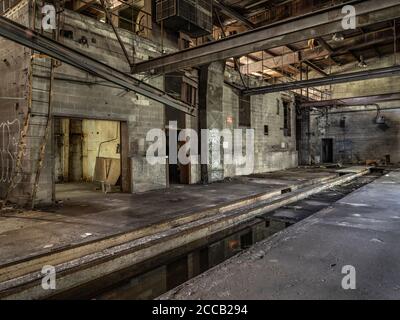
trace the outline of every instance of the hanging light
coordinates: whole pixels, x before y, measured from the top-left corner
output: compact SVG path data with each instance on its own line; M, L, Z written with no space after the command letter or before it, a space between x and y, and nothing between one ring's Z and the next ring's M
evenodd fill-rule
M332 40L336 42L340 42L344 40L345 39L343 35L344 34L338 33L334 33L333 38L332 36Z
M358 65L360 68L364 68L368 67L368 65L365 61L363 56L361 54L360 59L360 60L358 64Z

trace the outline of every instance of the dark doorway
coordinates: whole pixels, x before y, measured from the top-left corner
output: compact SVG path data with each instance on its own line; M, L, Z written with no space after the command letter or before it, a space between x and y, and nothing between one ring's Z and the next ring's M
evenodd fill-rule
M333 163L333 139L322 139L322 162L325 163Z
M186 165L181 164L179 161L176 164L168 163L168 173L169 185L174 184L189 184L190 178L190 164ZM167 142L169 141L171 135L177 137L179 137L181 130L171 129L167 129L166 132L167 138ZM167 152L168 159L172 159L171 151L169 147L169 143L167 143ZM184 142L176 141L178 151L184 144Z

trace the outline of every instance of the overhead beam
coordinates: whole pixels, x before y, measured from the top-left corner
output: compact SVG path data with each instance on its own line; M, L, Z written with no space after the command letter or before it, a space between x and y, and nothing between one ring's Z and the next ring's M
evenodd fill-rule
M238 21L239 21L245 25L250 29L256 28L255 27L255 25L250 21L238 12L224 3L223 2L222 0L214 0L213 2L214 6L218 8L224 13L228 16Z
M334 57L330 56L334 53L334 49L321 37L318 37L316 38L321 47L328 51L330 53L329 58L328 58L330 62L336 65L339 64L337 60Z
M267 7L268 11L269 10L272 8L273 4L268 3L271 2L273 2L273 0L261 0L254 3L251 3L245 6L245 9L250 9L261 5L262 4Z
M73 10L79 12L84 10L88 8L98 0L86 0L84 1L76 0L74 1L73 2Z
M243 90L243 95L256 95L269 93L295 90L313 87L316 87L344 83L380 78L389 77L395 76L400 74L400 65L389 67L370 70L360 72L340 74L338 75L331 75L323 78L319 78L307 80L297 81L265 86L252 88Z
M335 52L344 48L347 48L355 45L364 43L375 39L382 38L386 38L389 36L393 37L393 28L391 27L385 27L383 28L378 30L368 31L364 31L364 33L361 33L353 35L347 37L342 41L340 43L340 47L336 47L334 51L336 51ZM359 28L357 29L364 30L364 28L363 28Z
M366 48L384 44L393 42L394 40L393 34L391 34L385 37L381 36L376 39L372 40L366 42L353 45L353 46L339 48L330 56L334 57L348 53L352 51L356 51L365 49ZM397 39L399 39L400 35L397 35Z
M300 104L300 108L315 108L331 106L356 106L372 104L380 102L400 101L400 93L392 93L388 94L384 94L365 96L361 96L355 97L334 99L328 100L316 101L304 102Z
M323 38L319 37L316 38L318 42L321 46L322 47L330 53L333 53L334 51L334 50Z
M298 51L285 54L284 55L270 58L267 58L241 67L241 72L246 73L259 72L263 67L268 68L279 68L294 64L300 63L304 59L312 59L321 58L329 55L329 52L325 50L318 51L309 49L309 50Z
M53 58L68 64L95 76L102 78L131 91L189 114L193 115L195 108L185 103L170 96L163 91L156 88L120 71L98 61L76 50L70 48L56 41L46 37L30 29L3 16L0 16L0 36L30 48L36 50Z
M256 28L256 25L254 24L242 15L219 0L214 0L214 5L219 8L223 12L232 18L233 18L245 25L247 28L251 30ZM282 77L283 76L285 76L275 69L282 67L281 66L277 67L270 66L272 67L264 66L268 69L271 69ZM260 72L259 70L253 71L243 71L243 67L240 71L240 72L244 73L248 72L246 73ZM274 53L268 50L264 50L265 52L274 57L276 56ZM265 70L262 70L261 73L264 74ZM223 28L221 27L222 32L224 33ZM290 64L285 65L290 67ZM220 25L222 26L222 23L220 21ZM297 68L296 71L297 73Z
M225 60L231 57L242 56L251 53L302 41L326 35L343 30L342 25L342 20L345 16L342 12L342 5L339 5L302 16L285 20L266 26L235 35L228 38L215 41L167 55L136 64L133 72L137 73L153 71L157 73L170 72L179 69L201 65L220 60ZM392 20L400 16L400 5L398 0L385 0L377 1L373 0L363 1L356 1L348 2L355 7L357 14L357 26L364 26L387 20Z
M309 60L305 60L302 62L312 69L318 73L322 76L328 76L329 74L310 61Z
M129 55L125 46L120 36L117 28L113 20L113 17L108 5L105 0L100 0L101 5L103 8L106 17L111 26L123 52L126 59L131 68L134 64L130 59ZM133 49L135 49L134 47L133 45Z

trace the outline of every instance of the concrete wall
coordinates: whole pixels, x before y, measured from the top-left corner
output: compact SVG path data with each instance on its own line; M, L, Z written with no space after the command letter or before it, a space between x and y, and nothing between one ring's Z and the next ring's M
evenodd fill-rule
M91 120L82 120L83 144L82 145L83 151L83 181L93 181L95 169L96 159L98 156L100 157L116 159L120 159L120 153L117 153L118 145L120 145L120 123L118 122Z
M54 113L59 116L68 116L84 118L95 118L105 120L119 120L128 122L130 154L132 169L132 191L139 192L159 188L166 187L165 168L158 174L152 174L153 170L144 158L147 147L145 140L146 133L152 128L164 128L164 108L161 104L124 90L65 65L57 69L58 77L55 88ZM109 65L119 69L129 71L129 67L112 30L109 26L78 14L67 12L64 29L73 30L75 40L65 39L66 44L85 52ZM120 30L120 35L129 51L134 52L128 48L135 47L136 59L147 59L151 56L157 56L159 53L157 48L147 40L139 39L128 31ZM164 83L163 77L154 77L145 81L163 90ZM90 41L88 46L81 45L77 42L83 35ZM88 83L83 85L81 81Z
M23 132L26 133L25 128L28 111L28 99L29 91L28 87L29 71L29 65L31 50L0 37L0 98L0 168L1 172L0 183L0 195L3 200L10 186L13 185L13 192L23 199L27 197L23 190L18 188L18 182L22 181L22 183L28 182L31 176L26 174L25 168L29 165L29 161L23 160L22 164L18 166L18 160L22 151L20 141ZM26 1L19 4L4 16L26 26L29 26L29 9Z
M221 152L221 141L219 133L225 126L223 115L223 99L224 77L225 63L222 61L218 61L206 66L202 66L199 79L199 111L200 129L207 129L211 130L208 137L208 149L200 152L207 152L209 159L208 164L202 164L202 180L205 182L212 182L219 181L224 179L224 164L221 156L219 159L215 152Z
M328 115L314 112L311 116L311 161L318 164L322 158L322 139L327 138L333 139L334 162L353 163L363 163L367 160L379 160L384 159L386 155L390 155L392 163L400 163L400 109L386 110L400 106L400 101L378 103L387 122L388 127L375 124L375 119L377 114L376 107L368 106L344 108L331 108ZM380 79L374 79L332 86L332 98L373 95L400 92L400 76ZM379 68L393 65L394 59L393 55L367 62L370 68ZM350 64L334 71L354 72L360 70L355 64ZM340 127L340 121L345 118L345 128Z
M53 115L60 117L123 121L127 122L129 130L129 156L132 160L132 188L134 192L166 187L166 169L162 168L158 174L154 174L153 170L144 158L147 147L145 140L146 133L152 128L164 128L164 106L158 103L120 88L65 64L62 64L55 69L55 80L53 84ZM63 22L61 29L73 32L73 39L60 37L60 41L71 47L79 50L111 66L128 72L129 68L111 27L102 23L76 13L65 11ZM34 62L32 85L33 93L32 113L37 116L32 118L34 123L29 129L31 138L28 142L25 159L30 163L26 168L28 179L25 184L20 184L18 189L30 196L37 165L38 152L43 135L47 109L49 82L45 79L49 77L48 68L51 59L45 58L35 58ZM45 159L41 173L37 198L38 202L48 203L52 198L52 181L53 153L51 135L48 140ZM136 59L146 59L159 54L158 49L147 40L138 38L128 31L121 30L120 35L128 49L135 45ZM163 77L153 77L144 81L162 89L164 85ZM17 65L13 70L15 74L11 79L23 75L23 68ZM89 41L86 45L79 43L83 36ZM13 200L18 200L17 194L14 195ZM25 52L18 47L20 54Z
M274 93L270 94L251 96L251 129L254 129L255 139L255 151L254 173L259 173L275 171L290 168L297 167L298 163L298 153L296 150L296 113L294 103L294 96L289 93ZM239 128L239 98L237 90L225 84L223 91L223 116L224 128L234 129ZM291 136L285 136L283 128L284 124L283 100L289 101L291 112ZM234 165L227 165L225 168L225 177L231 177L242 174L241 168ZM237 73L228 68L229 78L237 77ZM258 81L251 79L250 86L256 86L262 85ZM264 135L264 126L268 126L269 135ZM232 123L227 122L232 119Z
M165 127L165 108L161 104L122 89L107 82L64 64L56 66L52 100L54 117L123 121L128 124L129 155L131 166L133 192L141 192L167 187L167 169L165 165L151 166L145 158L147 148L150 143L145 141L146 134L151 129ZM276 115L276 100L282 98L280 94L251 97L251 127L255 129L256 144L255 151L255 172L271 171L297 166L297 153L295 149L295 131L293 123L292 137L283 137L283 111ZM110 26L74 12L65 11L61 29L72 33L72 38L60 37L60 41L70 47L83 52L115 68L129 72L129 66ZM32 93L32 115L28 135L24 169L25 179L11 195L11 200L22 202L21 192L29 199L32 193L32 185L37 169L40 145L44 134L49 95L49 73L50 59L36 56L32 61L33 76L31 81ZM208 74L207 89L209 93L207 115L209 128L225 129L238 127L238 95L228 86L224 84L224 69L215 64ZM28 90L27 72L30 50L24 49L9 42L4 42L8 51L3 50L1 60L8 57L13 62L12 56L19 57L18 64L0 67L9 70L11 82L2 86L3 95L13 95L13 91L7 92L4 88L11 88L17 80L21 90ZM54 155L57 147L53 141L54 131L49 136L38 188L37 203L49 203L54 195L53 183L56 178L53 169ZM144 60L160 55L160 46L137 36L126 30L120 30L119 33L129 53L135 52L135 61ZM246 173L240 167L224 165L211 162L213 167L211 181L217 181L229 177ZM147 76L144 81L164 90L164 76ZM4 120L14 119L19 111L15 111L15 104L9 103L8 107L2 109ZM200 182L200 165L192 165L190 171L190 183ZM185 116L186 127L195 129L199 126L197 117ZM28 20L30 16L26 8L17 10L14 18ZM269 125L270 136L264 136L264 125ZM163 47L167 52L177 49ZM228 123L227 118L233 118L233 123ZM294 107L292 118L294 124Z

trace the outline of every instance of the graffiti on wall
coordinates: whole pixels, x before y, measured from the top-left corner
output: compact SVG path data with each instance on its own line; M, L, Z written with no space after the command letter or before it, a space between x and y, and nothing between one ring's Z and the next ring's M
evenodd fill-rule
M13 175L15 172L17 162L21 132L21 125L19 119L15 119L12 121L7 121L0 123L0 183L11 183L13 179Z

